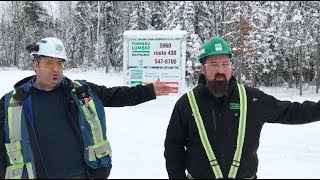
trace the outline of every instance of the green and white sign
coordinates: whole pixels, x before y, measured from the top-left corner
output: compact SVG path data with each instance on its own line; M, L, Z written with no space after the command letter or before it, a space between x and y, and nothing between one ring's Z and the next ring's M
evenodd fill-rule
M135 31L124 31L123 54L123 67L125 84L129 86L143 85L155 82L159 78L161 83L171 86L172 90L170 94L175 95L180 95L185 92L185 74L186 52L186 39L187 32L185 31L158 30L154 31L144 30L139 30Z
M181 39L154 40L130 40L129 38L128 45L128 57L129 55L128 67L137 67L141 66L148 67L179 67L181 64Z

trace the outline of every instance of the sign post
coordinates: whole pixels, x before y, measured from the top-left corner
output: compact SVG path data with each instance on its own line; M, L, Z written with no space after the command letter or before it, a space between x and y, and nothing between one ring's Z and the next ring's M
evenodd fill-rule
M186 31L147 31L124 31L123 54L123 68L125 83L130 86L147 84L156 81L159 76L161 82L173 87L169 95L180 95L185 92L185 75L186 53Z

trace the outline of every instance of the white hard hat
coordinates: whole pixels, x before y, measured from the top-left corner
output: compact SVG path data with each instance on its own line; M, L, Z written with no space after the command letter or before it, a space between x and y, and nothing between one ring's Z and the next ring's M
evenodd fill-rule
M51 57L58 58L65 60L67 60L67 58L65 48L63 44L59 39L51 37L47 37L42 39L37 42L37 45L39 45L39 51L35 51L31 52L31 55L38 55Z

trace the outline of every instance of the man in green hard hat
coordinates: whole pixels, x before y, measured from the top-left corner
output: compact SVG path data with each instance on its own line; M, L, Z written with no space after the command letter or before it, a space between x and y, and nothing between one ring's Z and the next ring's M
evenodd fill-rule
M166 168L170 179L181 178L194 178L198 179L221 178L257 178L258 160L257 153L261 131L264 123L299 124L304 124L314 122L320 120L320 101L316 102L306 101L302 103L286 101L281 101L255 88L250 87L237 83L232 73L232 52L227 42L223 39L219 37L213 37L204 43L200 50L199 60L201 64L200 69L201 74L197 86L185 94L177 101L173 110L166 134L164 155L166 162Z

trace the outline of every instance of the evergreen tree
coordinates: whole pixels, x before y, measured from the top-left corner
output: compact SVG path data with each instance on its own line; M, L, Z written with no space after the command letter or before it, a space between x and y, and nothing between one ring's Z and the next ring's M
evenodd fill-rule
M184 9L183 7L185 3L180 1L170 1L170 2L166 11L166 15L164 19L165 27L164 29L167 30L181 30L183 27L183 13Z
M152 12L151 17L151 26L156 30L163 30L164 28L164 11L168 5L168 1L151 1L151 6L153 14Z
M23 25L24 23L26 39L28 41L32 41L35 39L39 39L47 35L44 34L45 30L46 23L48 24L52 24L52 20L50 23L50 21L48 22L47 20L51 20L53 19L49 18L46 9L44 9L42 4L38 1L23 1L23 13L22 15L24 20ZM50 27L50 25L49 26L46 27Z
M198 35L202 42L211 38L215 33L212 34L211 31L212 27L214 27L214 21L211 12L210 12L206 1L196 1L194 2L195 10L195 17L194 21L195 25L195 34L197 34Z

